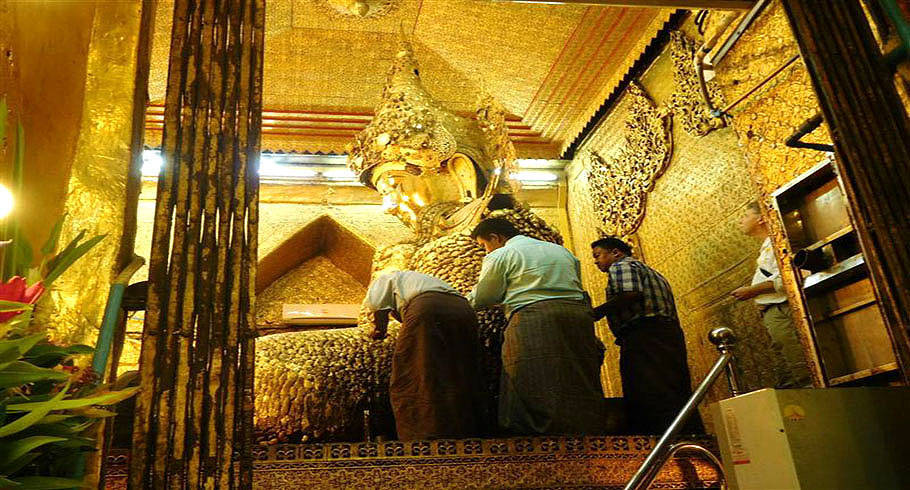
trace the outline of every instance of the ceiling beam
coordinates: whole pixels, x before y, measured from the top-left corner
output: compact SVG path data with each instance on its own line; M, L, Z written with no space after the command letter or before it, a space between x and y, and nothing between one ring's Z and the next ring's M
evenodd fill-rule
M755 5L755 0L488 0L497 3L514 3L547 4L583 5L606 6L639 7L666 8L693 9L747 10Z

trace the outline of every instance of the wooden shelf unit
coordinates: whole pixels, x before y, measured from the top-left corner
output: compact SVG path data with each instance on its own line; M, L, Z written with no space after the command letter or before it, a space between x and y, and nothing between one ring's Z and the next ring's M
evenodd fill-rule
M791 253L802 261L794 261L802 297L809 313L810 329L822 369L826 386L880 384L895 381L898 369L894 349L884 323L855 230L848 212L843 191L831 161L826 160L772 193L773 204L781 220Z

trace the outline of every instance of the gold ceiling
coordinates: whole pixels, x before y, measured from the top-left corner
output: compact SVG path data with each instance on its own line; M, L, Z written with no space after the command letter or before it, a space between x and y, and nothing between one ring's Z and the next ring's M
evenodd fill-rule
M267 6L265 50L263 150L340 153L369 122L397 48L400 30L411 36L419 63L422 80L428 92L454 111L468 115L473 114L480 91L491 93L511 115L508 119L509 132L522 158L556 158L581 130L673 12L659 9L493 3L480 0L270 0ZM151 104L147 118L148 144L156 145L160 140L173 0L159 0L149 90Z

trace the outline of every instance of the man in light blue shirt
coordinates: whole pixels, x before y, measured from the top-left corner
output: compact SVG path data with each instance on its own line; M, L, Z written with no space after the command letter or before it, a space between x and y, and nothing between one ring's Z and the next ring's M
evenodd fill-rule
M476 314L465 298L448 284L437 278L414 271L395 271L380 276L371 283L364 304L374 315L373 339L385 338L389 313L403 323L395 344L389 390L399 440L473 437L482 432L483 410L480 351Z
M501 428L512 434L557 434L574 435L602 433L604 426L604 398L599 377L604 347L595 336L593 314L580 280L580 262L562 246L521 235L510 221L500 218L489 218L478 224L470 236L487 251L477 284L467 297L475 308L502 304L509 319L504 335L498 418Z

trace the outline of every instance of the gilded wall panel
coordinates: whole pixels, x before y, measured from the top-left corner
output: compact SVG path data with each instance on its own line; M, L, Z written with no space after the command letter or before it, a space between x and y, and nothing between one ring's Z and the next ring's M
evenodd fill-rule
M820 110L805 64L799 59L732 111L732 124L747 158L749 171L768 222L781 266L783 283L788 294L802 342L817 382L820 382L820 373L810 336L806 311L797 287L791 256L783 236L778 216L769 210L771 193L826 158L829 154L817 151L787 147L784 142L800 125ZM735 100L792 57L798 54L798 47L780 2L775 0L757 19L717 67L716 81L727 100ZM802 139L809 142L832 143L825 124Z
M61 243L66 243L84 229L91 235L104 234L108 236L59 278L40 312L53 340L60 342L78 342L94 344L101 321L111 279L117 273L114 268L124 221L127 176L130 160L130 145L136 62L141 2L137 1L101 3L96 7L86 68L87 72L81 125L65 203L66 219L61 235Z
M685 332L694 383L704 376L717 357L716 349L705 338L711 328L722 325L734 328L743 340L738 353L744 384L754 388L769 385L774 378L772 374L774 361L768 348L767 334L761 324L757 310L751 302L737 302L728 295L732 290L746 284L751 278L759 244L738 231L738 222L746 204L755 197L755 187L736 134L730 128L722 128L700 137L691 135L683 124L673 124L673 155L666 169L648 194L644 216L632 239L638 246L637 255L666 276L674 291L681 323ZM567 208L577 256L590 256L589 243L598 237L599 217L592 202L589 182L591 161L578 158L569 166L569 196ZM673 60L668 50L659 56L641 79L643 88L654 97L658 110L671 111L670 100L679 101L679 87L674 86ZM623 121L630 117L631 105L619 101L582 148L607 156L617 154L622 143ZM619 396L618 352L607 329L601 327L607 348L604 371L610 396ZM596 302L602 301L606 277L588 260L583 260L582 280ZM724 389L716 389L710 397L714 401L723 394Z
M747 155L752 173L762 193L769 193L822 160L825 156L822 152L787 147L784 142L801 124L818 112L818 103L804 64L799 59L758 91L732 110L733 126ZM726 100L736 100L799 52L797 44L779 1L775 0L758 18L718 65L716 80ZM831 143L825 125L806 137L805 141Z

